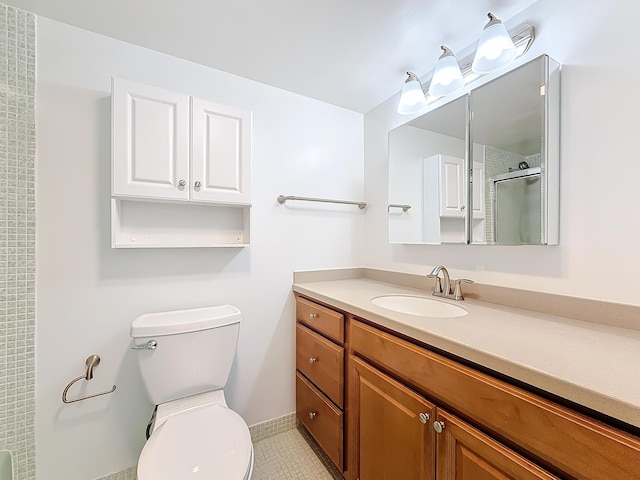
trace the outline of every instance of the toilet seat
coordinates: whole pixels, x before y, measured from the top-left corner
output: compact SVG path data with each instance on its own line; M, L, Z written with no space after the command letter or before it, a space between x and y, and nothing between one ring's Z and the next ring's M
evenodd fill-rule
M143 448L138 465L138 480L173 480L196 479L244 480L250 478L253 459L253 449L248 428L242 417L232 410L220 405L210 405L171 416L155 430Z

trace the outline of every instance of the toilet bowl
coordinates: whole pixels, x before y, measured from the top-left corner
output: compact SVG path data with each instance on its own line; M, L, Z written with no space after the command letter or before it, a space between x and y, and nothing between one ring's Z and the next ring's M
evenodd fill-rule
M251 478L253 463L253 450L248 427L240 415L228 408L220 390L220 400L209 393L190 397L191 402L177 401L159 406L152 434L142 450L138 465L138 480L174 480L191 478L204 479L220 479L247 480Z
M138 464L137 473L139 480L250 480L253 468L253 450L249 429L241 416L229 408L225 400L223 387L226 383L236 350L241 314L235 306L222 306L142 315L132 322L131 332L147 394L157 406L150 436L143 448Z

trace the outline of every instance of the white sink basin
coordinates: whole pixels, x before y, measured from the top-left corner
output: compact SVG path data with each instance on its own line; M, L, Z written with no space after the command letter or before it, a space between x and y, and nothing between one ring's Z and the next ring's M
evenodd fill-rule
M468 311L461 307L435 299L420 296L402 295L384 295L372 299L371 302L376 305L386 309L398 312L417 316L430 317L460 317L468 314Z

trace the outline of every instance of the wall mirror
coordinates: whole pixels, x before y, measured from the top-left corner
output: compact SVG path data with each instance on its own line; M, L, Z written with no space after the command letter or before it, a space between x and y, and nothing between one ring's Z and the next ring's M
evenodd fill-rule
M389 186L388 239L390 243L415 244L469 243L487 245L552 245L558 243L559 215L559 63L543 55L475 89L466 95L437 108L389 132Z
M467 243L465 214L467 189L465 179L465 171L467 144L467 131L468 97L464 96L431 111L389 132L389 229L389 243L413 243L422 244Z
M471 123L471 156L473 169L480 165L483 174L474 176L472 202L474 209L484 211L483 222L472 221L471 243L495 245L545 245L558 243L559 217L559 63L544 55L472 91L470 95Z

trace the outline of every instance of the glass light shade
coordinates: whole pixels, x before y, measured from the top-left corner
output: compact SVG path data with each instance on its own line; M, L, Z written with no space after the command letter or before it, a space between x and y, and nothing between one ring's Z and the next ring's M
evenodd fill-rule
M436 65L429 89L430 96L440 97L450 94L458 90L464 86L465 82L459 66L453 54L450 50L443 46L442 48L444 52Z
M490 20L482 33L472 65L473 72L481 74L486 74L506 65L514 59L516 55L516 48L505 26L498 20L489 13Z
M419 112L427 106L427 102L420 82L417 76L407 71L408 77L404 84L397 112L401 114L410 114Z

